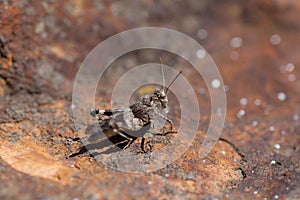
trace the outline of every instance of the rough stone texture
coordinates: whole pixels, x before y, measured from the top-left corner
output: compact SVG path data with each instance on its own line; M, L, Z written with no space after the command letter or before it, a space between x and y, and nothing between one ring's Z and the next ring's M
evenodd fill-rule
M299 28L299 18L300 4L296 1L285 1L252 0L242 3L235 1L163 1L159 3L151 1L140 1L133 5L127 1L60 1L56 0L42 1L18 0L20 1L0 1L0 163L0 199L147 199L214 199L300 199L300 141L299 126L300 78L298 51L300 41ZM227 121L220 140L206 158L200 159L197 155L209 121L210 107L208 93L200 94L199 101L202 113L200 129L192 145L177 161L158 171L145 174L138 174L119 172L97 163L93 157L86 153L70 158L66 157L80 149L79 135L74 126L71 113L71 102L72 82L80 63L92 48L108 37L123 30L141 26L160 26L172 28L187 34L199 41L211 55L218 66L229 89L227 93L228 106ZM156 62L161 55L148 51L128 55L128 63ZM199 81L192 71L184 72L194 86L204 87L204 83ZM231 39L237 36L243 39L242 47L234 48L230 46ZM197 31L205 27L209 36L204 40L197 39ZM276 33L282 38L280 45L272 45L269 38ZM171 65L176 63L173 55L165 54L163 63ZM97 101L106 102L108 94L100 90ZM177 136L169 136L156 143L155 148L165 144L171 138ZM285 101L280 101L277 96L280 91L286 94ZM124 66L115 76L128 66L122 60L114 64ZM284 68L289 63L294 63L295 69L289 71ZM240 105L240 100L244 96L248 101L248 105ZM140 141L136 141L128 151L134 151ZM241 108L247 113L241 117L236 116ZM111 86L106 84L103 90L110 91ZM170 112L176 116L176 109ZM262 101L260 105L256 105L258 100Z

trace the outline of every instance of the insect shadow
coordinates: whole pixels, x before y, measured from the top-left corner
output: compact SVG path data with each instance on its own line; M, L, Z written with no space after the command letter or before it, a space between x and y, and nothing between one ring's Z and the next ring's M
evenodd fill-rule
M85 144L77 152L70 155L67 157L72 157L79 156L79 155L87 153L89 151L93 151L91 156L96 156L102 154L109 154L121 151L128 145L128 139L114 132L113 129L104 129L104 130L100 127L98 123L88 125L84 133L88 136L81 141ZM150 123L139 129L141 130L135 131L127 130L121 133L132 139L132 143L133 142L142 135L144 135L150 128ZM143 139L142 142L144 142Z

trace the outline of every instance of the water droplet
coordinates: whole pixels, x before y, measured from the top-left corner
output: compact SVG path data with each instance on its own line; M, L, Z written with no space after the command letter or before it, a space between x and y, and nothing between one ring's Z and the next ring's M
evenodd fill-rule
M296 121L298 121L300 117L298 113L295 113L293 116L293 120Z
M247 98L244 97L240 99L240 104L244 106L247 105L248 101Z
M257 121L253 121L252 124L252 126L257 126L258 124L258 122Z
M207 38L208 35L207 30L203 29L201 29L197 32L197 36L198 38L203 40Z
M206 89L204 88L199 88L198 91L200 94L205 94Z
M288 75L288 80L291 81L295 81L296 79L296 78L295 74L292 74Z
M239 58L239 52L235 51L231 51L230 54L230 59L233 60L238 60Z
M275 127L274 126L270 126L269 129L269 131L273 131L271 132L275 131Z
M254 104L258 106L262 104L262 101L259 99L255 99L254 102Z
M281 42L281 37L277 34L275 34L271 36L270 40L271 44L275 45L279 45Z
M290 72L294 71L295 68L294 64L290 63L289 62L286 66L286 71Z
M236 115L239 119L240 118L246 114L246 111L244 109L240 109Z
M281 67L280 65L279 71L284 74L285 72L286 74L287 69L286 71L286 66L282 65Z
M234 48L238 48L242 46L243 40L239 37L235 37L231 39L230 45Z
M280 147L280 144L275 144L274 147L276 149L280 149L281 145Z
M241 109L240 108L239 113L241 116L245 115L246 111L245 113L245 110Z
M203 49L199 49L196 53L197 57L200 58L204 58L206 55L206 51Z
M285 101L286 99L286 94L283 92L279 92L277 96L280 101Z
M217 79L214 79L212 82L212 87L216 89L220 87L221 85L221 81Z

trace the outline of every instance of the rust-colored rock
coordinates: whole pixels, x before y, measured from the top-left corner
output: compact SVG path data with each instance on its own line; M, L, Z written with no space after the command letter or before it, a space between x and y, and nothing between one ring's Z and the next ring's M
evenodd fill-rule
M211 199L300 199L300 193L300 137L299 133L300 117L300 74L298 52L300 42L298 22L300 7L297 1L266 1L252 0L245 4L234 1L219 2L215 1L189 1L181 2L165 1L158 3L144 0L130 7L126 1L36 1L0 1L0 182L0 199L33 199L49 197L55 199ZM159 26L170 27L192 36L202 44L211 55L218 66L228 90L227 95L228 105L227 120L221 137L207 157L199 159L198 152L209 122L210 112L209 94L204 90L199 91L199 101L201 112L200 128L191 146L178 160L157 171L145 174L120 172L105 166L97 161L86 152L70 158L68 156L79 151L81 144L79 139L83 136L77 132L72 120L71 105L72 83L79 65L91 49L106 38L126 29L143 26ZM114 64L120 66L120 72L127 69L124 59L130 63L156 62L163 56L164 64L172 66L183 61L165 52L155 53L149 50L126 55ZM97 104L107 101L111 88L110 84L117 76L111 76L97 96ZM186 76L196 89L205 86L188 66L185 72ZM157 139L153 149L158 149L167 144L176 134ZM239 37L243 40L241 48L230 47L230 40L235 37ZM198 29L206 29L208 38L197 37ZM138 139L127 151L138 151L140 139ZM179 110L170 110L176 123ZM142 162L148 157L142 155ZM241 105L240 98L245 98Z

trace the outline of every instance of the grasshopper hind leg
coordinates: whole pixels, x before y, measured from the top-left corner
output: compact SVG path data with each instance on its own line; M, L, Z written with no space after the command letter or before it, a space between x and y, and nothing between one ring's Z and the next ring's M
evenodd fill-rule
M122 132L118 132L118 136L119 135L127 139L128 141L128 142L124 148L123 146L123 150L127 149L133 142L134 139L129 137L123 133Z

